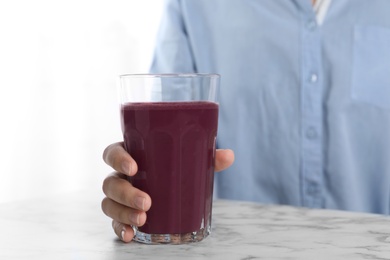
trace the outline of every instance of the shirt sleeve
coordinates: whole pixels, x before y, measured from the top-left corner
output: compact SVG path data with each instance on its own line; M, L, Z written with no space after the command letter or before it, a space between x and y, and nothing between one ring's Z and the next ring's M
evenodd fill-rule
M181 8L181 0L167 0L165 2L164 11L156 39L156 43L152 62L150 70L151 73L187 73L196 72L193 60L191 49Z

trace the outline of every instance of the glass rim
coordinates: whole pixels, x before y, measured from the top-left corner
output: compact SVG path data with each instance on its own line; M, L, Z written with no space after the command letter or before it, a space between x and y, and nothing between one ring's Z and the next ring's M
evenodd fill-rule
M140 73L136 74L123 74L118 76L121 78L203 78L201 77L208 78L220 78L220 74L212 73Z

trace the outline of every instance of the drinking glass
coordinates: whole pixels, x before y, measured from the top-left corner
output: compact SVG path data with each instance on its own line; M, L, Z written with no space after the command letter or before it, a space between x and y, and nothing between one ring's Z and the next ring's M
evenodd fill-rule
M214 169L219 104L218 100L219 82L220 76L216 74L128 74L120 76L121 122L125 148L138 164L138 172L133 176L128 178L133 186L149 194L152 200L151 208L147 213L147 219L145 224L139 227L133 226L135 234L134 241L150 244L177 244L200 241L210 234L212 209Z

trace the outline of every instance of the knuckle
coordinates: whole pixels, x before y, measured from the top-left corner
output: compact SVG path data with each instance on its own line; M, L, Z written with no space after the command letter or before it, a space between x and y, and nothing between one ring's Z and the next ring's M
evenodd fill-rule
M110 199L106 197L102 200L101 204L101 208L105 215L106 214L108 216L110 216L109 211L109 207Z
M121 228L122 224L119 222L115 220L112 220L112 227L114 231L118 234L118 232Z
M118 154L121 154L121 150L123 149L123 144L122 142L118 142L110 145L104 149L102 157L103 157L103 159L106 163L107 164L111 166L115 165L118 159Z
M108 164L110 164L110 155L113 148L114 144L112 144L110 145L104 149L103 154L102 156L104 161Z
M102 159L105 161L106 161L108 151L109 147L109 146L105 148L102 155Z
M111 222L112 226L112 228L115 230L116 221L114 220L112 220L112 224Z
M105 178L102 185L102 190L105 195L108 195L109 191L110 184L112 179L112 176L109 176Z

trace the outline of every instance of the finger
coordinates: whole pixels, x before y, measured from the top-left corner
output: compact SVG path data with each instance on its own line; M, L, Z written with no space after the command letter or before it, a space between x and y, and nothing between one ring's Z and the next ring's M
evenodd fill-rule
M124 150L123 142L119 142L110 145L104 150L103 155L103 160L110 166L117 171L125 174L130 176L134 175L137 171L138 170L137 165L133 158L129 155L125 149Z
M112 200L124 206L128 207L142 211L146 211L150 209L151 205L151 200L150 196L146 193L132 186L132 185L129 181L125 179L126 176L117 172L115 172L110 175L104 180L102 189L105 195Z
M232 150L228 149L217 149L216 152L215 166L215 170L216 172L221 171L229 167L233 164L234 160L234 153Z
M115 220L112 221L112 226L116 235L124 242L128 243L129 241L130 243L134 236L134 232L131 226L127 225L126 225Z
M146 214L145 212L130 208L116 202L106 197L102 201L102 202L101 206L103 211L106 215L114 220L124 224L137 226L141 226L145 224L146 218Z

